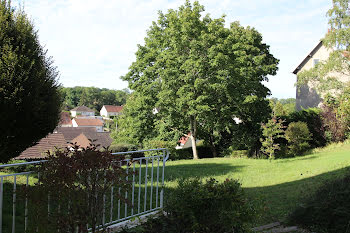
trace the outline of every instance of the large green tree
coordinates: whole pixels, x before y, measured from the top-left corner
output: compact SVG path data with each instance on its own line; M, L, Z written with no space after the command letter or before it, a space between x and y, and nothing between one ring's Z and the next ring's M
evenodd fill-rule
M0 0L0 108L1 110L0 161L5 162L11 158L15 157L24 150L54 130L58 123L61 104L61 99L58 90L57 76L58 74L55 67L53 66L51 58L47 56L46 50L40 45L37 32L23 10L16 10L10 5L10 1Z
M269 53L269 46L263 43L261 34L251 27L243 27L237 22L231 23L230 28L225 28L224 16L213 20L209 15L201 16L204 9L197 1L192 5L188 0L186 3L177 10L170 9L166 15L160 12L158 21L153 23L147 33L144 45L139 45L136 55L136 61L130 66L129 71L122 79L129 81L129 87L134 90L140 95L151 97L155 102L154 106L159 109L156 125L164 131L178 131L184 134L190 133L192 142L196 142L197 137L201 137L200 132L203 134L202 138L210 138L215 141L215 132L226 130L226 126L238 116L244 123L249 121L249 113L244 111L245 106L260 102L269 94L269 90L262 83L268 76L276 73L278 60ZM198 158L196 143L192 143L193 157ZM268 114L258 114L257 121L264 121Z

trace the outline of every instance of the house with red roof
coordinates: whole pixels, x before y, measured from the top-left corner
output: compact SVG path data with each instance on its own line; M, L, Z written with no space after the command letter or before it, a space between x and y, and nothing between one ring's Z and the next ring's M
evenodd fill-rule
M103 126L104 124L102 120L94 118L74 118L72 121L73 128L74 127L92 127L96 128L96 131L99 132L103 132Z
M82 148L86 148L92 141L96 145L98 145L98 149L102 148L106 148L110 146L113 140L110 136L110 132L96 132L96 129L93 127L58 127L53 133L49 134L34 145L30 147L25 150L17 157L14 159L35 160L47 158L48 152L53 152L57 150L72 146L72 144L75 144Z
M14 159L34 159L34 160L46 158L48 152L52 152L58 149L61 149L67 147L69 143L65 140L64 135L61 133L53 133L41 139L38 143L33 146L28 148L25 150L18 156Z
M61 127L72 127L72 121L70 115L70 113L68 112L61 112L60 114L60 118L58 126Z
M85 106L79 106L75 108L71 110L70 110L72 117L75 117L79 115L84 116L95 116L95 114L94 110L91 109Z
M121 114L123 107L124 106L107 105L103 105L103 106L100 111L100 115L105 118L110 118L112 116L117 116Z

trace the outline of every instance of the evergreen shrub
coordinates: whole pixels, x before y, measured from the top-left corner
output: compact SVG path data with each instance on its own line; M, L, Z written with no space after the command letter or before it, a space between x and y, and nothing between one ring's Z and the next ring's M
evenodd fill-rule
M304 152L310 148L310 144L308 143L311 139L311 135L305 122L293 122L291 123L290 123L286 131L285 132L285 136L288 141L289 145L289 152L293 155L300 155Z

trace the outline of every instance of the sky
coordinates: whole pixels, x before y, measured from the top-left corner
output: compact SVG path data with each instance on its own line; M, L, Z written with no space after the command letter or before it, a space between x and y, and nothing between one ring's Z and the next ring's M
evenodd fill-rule
M117 89L127 88L128 84L119 78L127 73L128 68L135 59L138 44L143 44L147 30L158 17L158 11L167 12L168 9L175 9L184 4L185 0L28 0L11 0L14 7L22 6L38 31L40 42L48 51L48 55L53 57L54 63L60 73L59 81L64 87L83 86L93 86L102 88ZM270 51L276 58L280 59L279 68L277 75L269 77L269 82L264 84L271 90L272 97L281 98L295 97L295 85L296 77L292 72L296 67L316 45L325 34L328 27L326 13L331 6L331 0L199 0L200 4L205 6L205 14L209 14L213 18L217 18L225 14L227 28L232 21L240 21L241 25L254 27L262 34L264 43L270 45Z

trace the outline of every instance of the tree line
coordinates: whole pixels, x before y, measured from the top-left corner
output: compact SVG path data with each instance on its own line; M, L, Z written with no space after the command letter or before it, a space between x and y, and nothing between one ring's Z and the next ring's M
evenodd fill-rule
M118 90L113 90L105 88L89 87L75 86L77 87L61 87L60 91L63 101L63 110L70 110L78 106L82 106L83 105L88 107L98 112L99 112L103 105L124 105L130 93L128 89Z

